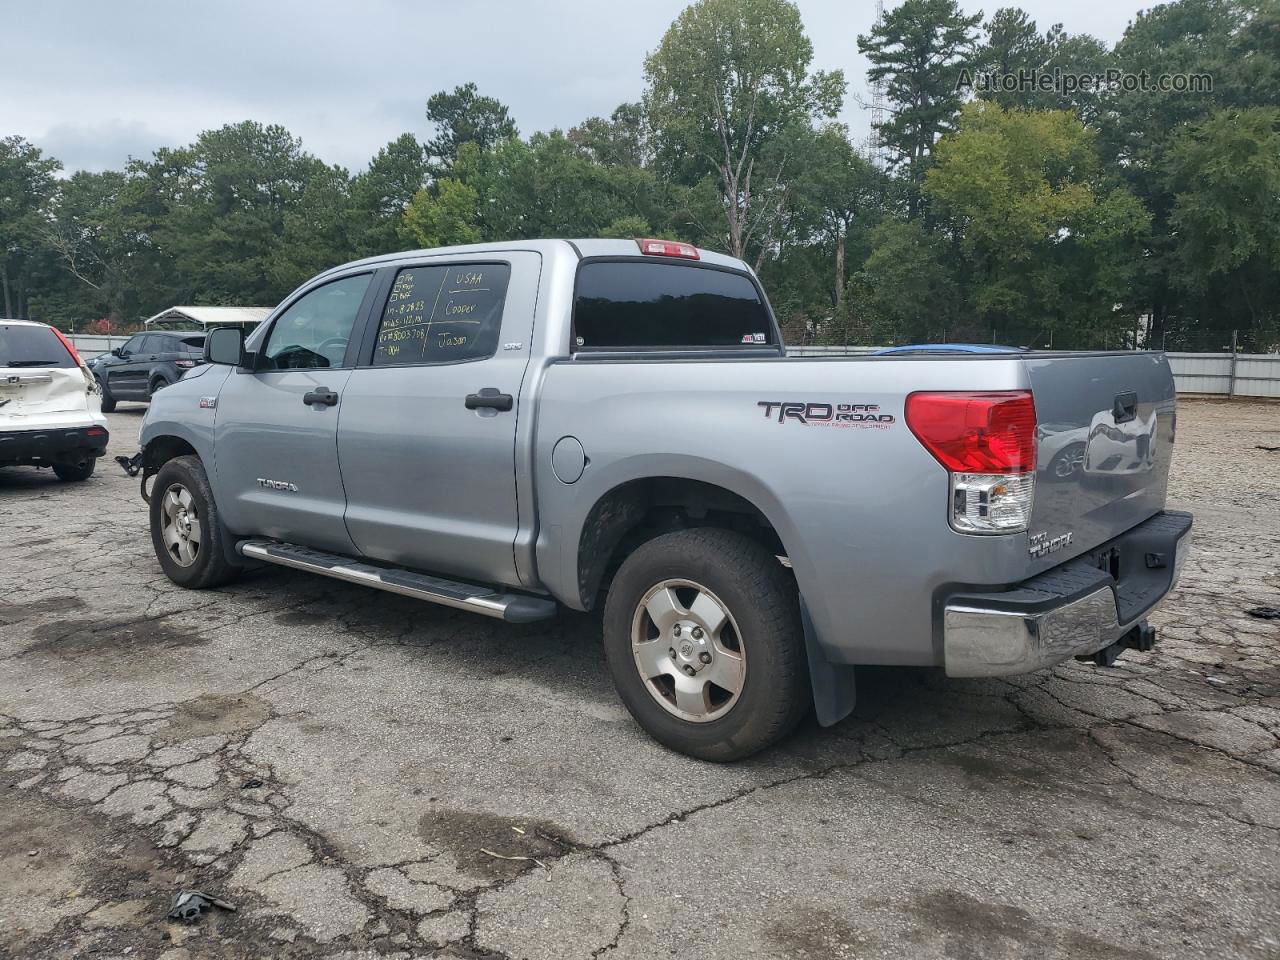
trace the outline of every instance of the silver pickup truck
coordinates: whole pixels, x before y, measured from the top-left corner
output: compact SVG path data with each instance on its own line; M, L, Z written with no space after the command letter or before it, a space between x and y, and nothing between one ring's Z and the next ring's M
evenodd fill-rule
M1149 649L1155 634L1143 618L1173 587L1186 552L1191 516L1164 510L1177 413L1169 363L1157 353L1035 353L789 358L758 280L743 262L683 244L650 240L540 240L417 251L368 259L326 271L296 290L247 339L233 327L209 334L205 364L154 397L128 468L154 478L149 496L152 540L163 571L184 588L214 587L249 565L277 564L519 623L602 606L605 656L619 694L638 722L665 745L703 759L734 760L778 740L811 708L822 725L836 723L854 706L854 667L863 664L940 666L956 678L1024 673L1079 656L1108 666L1123 648Z

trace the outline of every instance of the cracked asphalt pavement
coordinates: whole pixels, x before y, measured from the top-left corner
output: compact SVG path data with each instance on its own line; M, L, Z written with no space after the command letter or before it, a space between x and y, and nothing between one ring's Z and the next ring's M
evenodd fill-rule
M594 617L572 615L520 628L287 570L262 570L216 592L183 592L166 581L153 557L138 488L107 459L88 483L60 484L48 471L0 470L0 955L25 958L454 957L551 958L1280 957L1280 622L1249 617L1246 608L1280 604L1280 455L1256 448L1280 445L1280 406L1182 401L1170 504L1196 513L1195 546L1180 588L1153 617L1163 640L1152 654L1129 654L1111 671L1076 663L1013 680L950 681L932 671L861 669L857 713L831 730L809 723L783 744L747 762L721 767L680 757L649 741L620 706L607 678ZM176 890L198 889L235 903L190 926L164 920ZM125 404L111 418L111 454L131 453L143 407Z

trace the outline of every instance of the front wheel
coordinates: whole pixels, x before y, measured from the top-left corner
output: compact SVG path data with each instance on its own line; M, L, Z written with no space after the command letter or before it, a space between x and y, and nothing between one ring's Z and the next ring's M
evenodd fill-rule
M197 456L184 456L170 460L161 467L152 486L150 505L150 526L155 553L166 576L174 583L190 589L203 589L220 585L234 578L240 569L229 563L224 555L217 509L205 471Z
M109 392L104 381L100 378L97 380L101 395L101 410L105 413L110 413L116 411L117 401Z
M807 711L811 699L796 585L773 554L762 545L736 532L709 527L664 534L640 546L620 567L609 590L604 614L604 640L607 662L620 697L640 725L664 746L701 759L731 762L773 744L790 732Z

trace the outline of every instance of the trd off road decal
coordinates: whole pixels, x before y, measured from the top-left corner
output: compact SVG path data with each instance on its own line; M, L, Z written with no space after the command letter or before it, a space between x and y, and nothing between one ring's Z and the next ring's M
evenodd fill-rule
M830 426L842 428L887 429L896 421L894 415L880 412L879 404L839 404L804 402L759 401L756 406L764 408L764 417L782 423L793 421L808 426Z

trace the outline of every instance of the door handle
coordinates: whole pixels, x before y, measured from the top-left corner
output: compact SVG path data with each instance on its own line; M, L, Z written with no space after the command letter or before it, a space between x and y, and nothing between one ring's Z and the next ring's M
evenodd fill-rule
M306 405L320 404L328 406L332 406L338 404L338 394L323 387L316 390L310 391L305 394L303 400Z
M467 395L465 399L466 408L472 410L483 408L489 408L501 411L509 411L513 408L514 402L512 395L500 392L497 388L483 388L477 393Z

